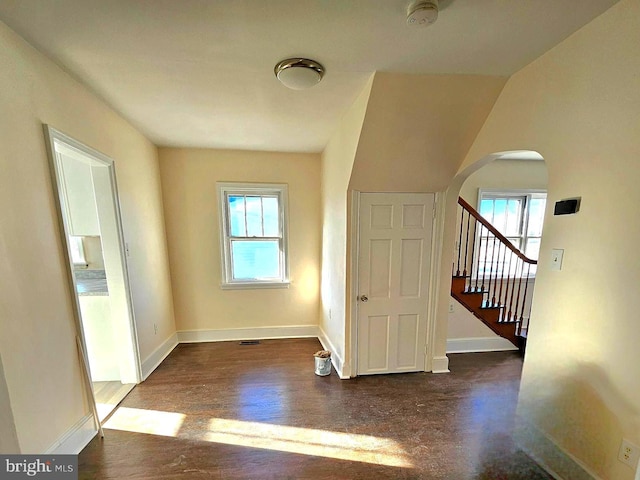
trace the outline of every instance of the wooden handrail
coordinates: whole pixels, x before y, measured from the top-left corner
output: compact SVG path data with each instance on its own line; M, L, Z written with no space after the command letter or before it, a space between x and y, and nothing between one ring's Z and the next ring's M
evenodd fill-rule
M518 249L503 235L466 201L463 198L459 197L458 202L466 211L478 221L488 230L511 250L515 255L526 263L536 265L537 261L527 257Z

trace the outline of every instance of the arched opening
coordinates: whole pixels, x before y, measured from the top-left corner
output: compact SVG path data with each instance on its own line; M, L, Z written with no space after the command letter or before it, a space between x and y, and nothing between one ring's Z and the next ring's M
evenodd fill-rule
M440 330L446 330L446 336L437 333L437 339L446 345L446 353L455 353L515 349L525 342L535 282L536 263L528 264L520 260L514 252L519 251L522 256L537 261L542 234L544 213L546 208L547 170L542 155L535 151L521 150L500 152L485 156L457 174L446 194L442 260L440 305L438 309ZM487 220L490 226L486 226L475 219L474 215ZM458 203L459 196L465 200L468 205L462 208ZM461 292L475 294L466 296L456 294ZM467 207L474 212L469 214Z

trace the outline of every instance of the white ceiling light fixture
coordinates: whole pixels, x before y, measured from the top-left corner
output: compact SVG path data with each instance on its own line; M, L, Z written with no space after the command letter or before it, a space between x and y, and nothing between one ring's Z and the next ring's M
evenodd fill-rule
M324 75L325 71L324 67L319 63L313 60L302 58L290 58L280 61L274 68L274 72L279 81L288 88L296 90L301 90L312 87L321 81Z
M438 0L419 0L409 5L407 15L407 24L410 26L427 26L434 23L437 19L439 9Z

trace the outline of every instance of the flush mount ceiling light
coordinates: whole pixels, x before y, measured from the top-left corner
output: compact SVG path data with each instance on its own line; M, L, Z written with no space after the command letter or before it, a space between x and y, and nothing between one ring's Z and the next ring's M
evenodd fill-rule
M313 60L302 58L291 58L280 61L274 68L274 72L279 81L288 88L298 90L309 88L320 82L324 75L325 71L323 66L317 62Z
M427 26L434 23L438 17L438 0L420 0L413 3L408 7L407 18L407 24L410 26Z

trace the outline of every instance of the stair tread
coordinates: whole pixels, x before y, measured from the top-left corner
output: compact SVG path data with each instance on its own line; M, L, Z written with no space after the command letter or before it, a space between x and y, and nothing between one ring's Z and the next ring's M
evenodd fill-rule
M506 307L503 305L491 305L485 306L484 304L479 307L479 308L485 310L499 309L503 309ZM499 322L502 323L516 323L514 322Z

